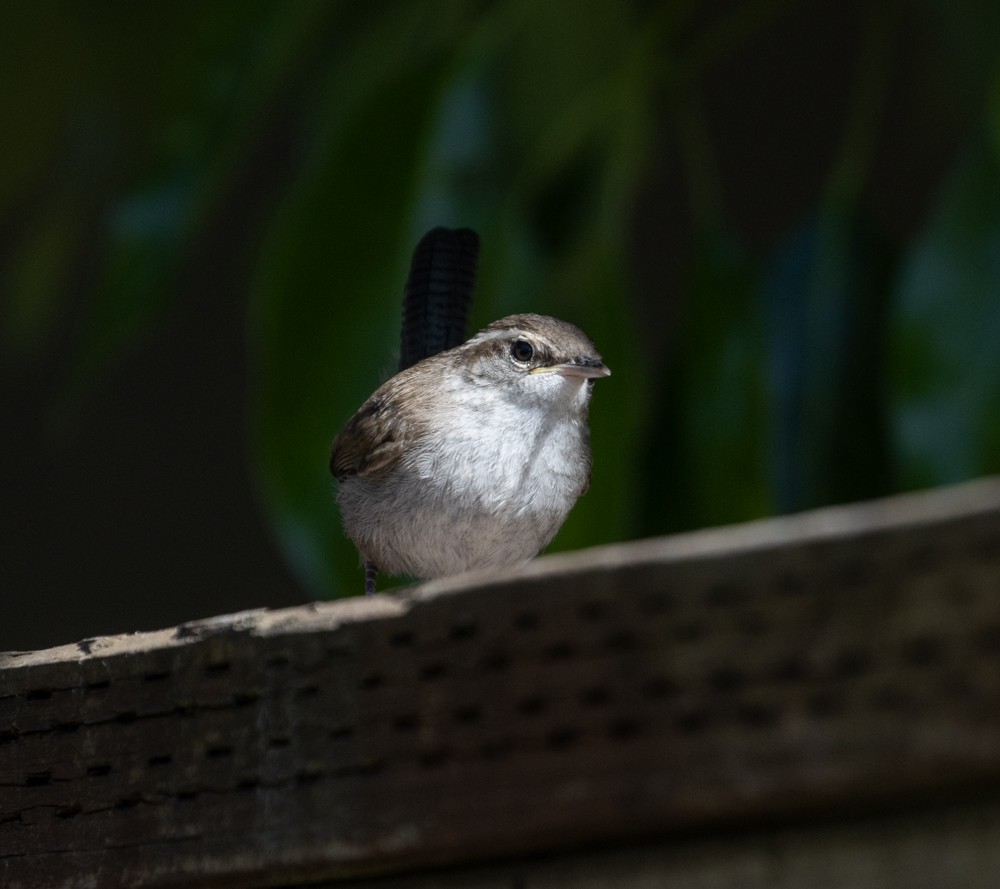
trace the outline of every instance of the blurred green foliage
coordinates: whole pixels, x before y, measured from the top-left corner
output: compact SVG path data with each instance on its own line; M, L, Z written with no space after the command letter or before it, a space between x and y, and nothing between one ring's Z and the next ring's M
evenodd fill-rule
M247 361L247 429L262 511L304 586L319 596L359 590L357 557L340 532L326 460L336 429L393 368L402 288L413 244L433 224L473 226L484 242L475 324L515 311L537 311L573 320L593 336L615 375L597 387L592 409L595 466L592 487L555 541L560 549L751 518L1000 471L1000 75L998 14L990 0L861 6L807 13L793 2L698 3L354 2L223 0L161 4L50 2L10 5L0 40L0 108L6 133L0 173L0 344L5 375L23 376L49 358L59 330L73 318L50 412L59 423L80 422L91 393L186 300L177 283L196 261L210 263L222 206L234 200L265 207L245 248ZM811 81L795 67L805 34L841 67ZM803 96L792 108L766 96L769 81L791 89L801 75ZM763 164L749 145L768 146Z

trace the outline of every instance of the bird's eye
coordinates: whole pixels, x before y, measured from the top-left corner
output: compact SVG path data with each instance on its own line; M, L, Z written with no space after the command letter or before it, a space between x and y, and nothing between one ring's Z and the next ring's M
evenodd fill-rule
M528 342L524 340L519 339L512 342L510 349L511 356L516 360L523 363L530 361L533 356L534 352L533 346Z

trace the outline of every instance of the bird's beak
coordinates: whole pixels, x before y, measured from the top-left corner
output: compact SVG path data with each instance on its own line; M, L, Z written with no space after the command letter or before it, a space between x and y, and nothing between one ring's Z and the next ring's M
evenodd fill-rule
M533 374L544 373L556 373L563 376L587 379L595 379L610 376L611 372L603 363L594 359L580 359L576 361L534 368L529 372Z

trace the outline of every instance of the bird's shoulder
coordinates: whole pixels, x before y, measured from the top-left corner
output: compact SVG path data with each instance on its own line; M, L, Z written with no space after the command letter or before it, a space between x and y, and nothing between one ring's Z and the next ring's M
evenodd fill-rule
M339 481L351 476L369 477L391 470L402 460L408 448L421 433L421 426L404 406L412 403L414 391L418 390L428 369L415 366L396 375L380 387L345 424L333 441L330 460L330 471Z

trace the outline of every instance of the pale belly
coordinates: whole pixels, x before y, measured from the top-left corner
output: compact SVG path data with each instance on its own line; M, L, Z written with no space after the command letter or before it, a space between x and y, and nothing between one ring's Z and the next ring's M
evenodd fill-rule
M589 447L584 425L569 422L544 429L529 441L516 430L490 430L491 437L473 439L459 431L449 436L444 446L416 451L385 478L350 477L341 482L338 498L345 531L365 558L375 563L383 572L429 579L481 568L501 568L529 560L550 542L585 487L589 477Z

